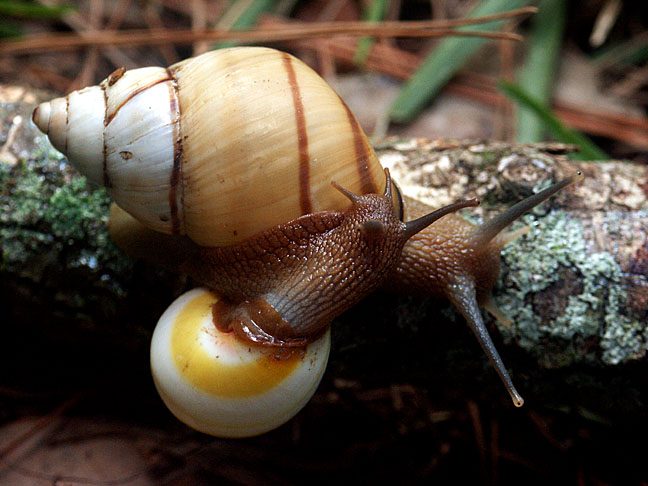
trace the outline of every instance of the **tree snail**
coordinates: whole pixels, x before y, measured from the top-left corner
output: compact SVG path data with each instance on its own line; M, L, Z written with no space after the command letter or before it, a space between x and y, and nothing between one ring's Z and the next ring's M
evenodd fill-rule
M483 324L478 302L501 318L489 295L499 271L499 250L518 233L499 233L521 214L582 176L577 175L533 196L477 228L452 214L430 224L448 213L477 204L475 200L462 201L436 211L416 201L401 197L351 112L324 80L296 58L273 49L247 47L217 50L164 68L120 69L99 84L37 106L32 120L88 179L106 186L116 203L111 210L110 232L117 244L133 255L148 257L189 275L208 288L181 296L162 317L152 340L151 358L154 380L164 401L182 421L213 435L244 436L265 432L285 422L305 404L319 382L328 357L328 323L386 281L401 290L447 296L465 316L518 407L523 404ZM242 364L246 377L229 378L234 362L247 360L254 353L253 364Z

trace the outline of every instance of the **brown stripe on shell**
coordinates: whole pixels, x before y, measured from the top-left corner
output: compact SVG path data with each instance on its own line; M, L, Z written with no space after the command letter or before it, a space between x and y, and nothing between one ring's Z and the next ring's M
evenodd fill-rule
M160 83L169 81L173 81L173 77L167 77L169 78L164 78L143 86L132 92L114 111L110 116L106 112L106 117L104 121L104 125L107 126L115 117L119 112L123 106L134 98L139 94L144 91ZM105 92L104 81L101 85ZM171 74L170 73L167 68L167 73ZM108 83L111 87L110 83Z
M301 214L310 214L312 211L312 206L310 186L310 160L308 144L308 137L304 109L299 86L294 68L291 56L282 52L283 63L287 73L292 95L297 129L299 160L299 198Z
M180 234L182 229L181 217L179 209L182 205L182 198L183 198L181 181L183 142L180 126L181 121L181 109L179 103L177 82L174 77L171 71L167 68L167 72L171 81L169 89L170 108L172 115L175 114L175 121L173 124L173 139L174 147L173 164L171 172L169 193L168 197L171 221L172 234Z
M109 122L108 119L108 97L104 83L102 83L99 85L103 93L104 103L104 129L102 132L102 138L103 172L103 183L106 188L110 188L113 186L108 173L107 156L106 134L105 129Z
M355 161L361 185L361 194L377 194L378 190L375 182L372 177L369 166L369 160L371 159L372 149L367 146L366 138L355 117L344 101L340 99L342 105L346 111L353 137L355 153Z
M66 129L65 138L64 150L63 153L67 154L68 150L68 130L69 124L70 104L69 95L65 97L66 105L65 114L66 112L66 120L65 125Z

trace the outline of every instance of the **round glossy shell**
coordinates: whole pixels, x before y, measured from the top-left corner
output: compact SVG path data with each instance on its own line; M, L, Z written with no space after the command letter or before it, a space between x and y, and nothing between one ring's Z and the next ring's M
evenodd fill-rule
M236 243L262 230L308 213L349 207L349 201L330 186L331 180L358 194L381 192L384 187L384 175L374 152L351 112L324 80L302 62L283 52L265 48L242 47L215 51L163 68L155 67L116 72L100 84L41 105L34 112L33 120L50 138L54 146L63 152L92 180L106 186L118 204L150 228L169 234L186 234L201 246L216 246Z
M177 299L161 317L153 335L151 347L151 367L155 384L162 399L174 415L188 425L204 433L222 437L245 437L264 433L283 424L300 411L314 393L326 368L330 346L330 330L304 350L287 350L254 347L238 340L233 333L223 333L217 330L212 320L211 307L219 297L205 289L199 288L188 292Z

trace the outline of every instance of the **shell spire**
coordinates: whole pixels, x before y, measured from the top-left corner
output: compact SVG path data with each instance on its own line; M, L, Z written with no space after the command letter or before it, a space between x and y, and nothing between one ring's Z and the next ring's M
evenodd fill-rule
M79 91L72 92L68 96L40 104L33 112L32 120L41 131L46 134L54 147L67 156L70 161L91 181L98 184L103 184L103 167L102 163L104 146L103 137L104 127L103 123L105 104L103 93L99 86L92 86Z

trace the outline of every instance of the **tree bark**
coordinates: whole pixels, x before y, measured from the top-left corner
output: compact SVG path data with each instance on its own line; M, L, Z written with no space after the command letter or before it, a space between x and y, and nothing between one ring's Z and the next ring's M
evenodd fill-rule
M376 147L380 157L404 192L437 207L461 198L479 197L482 207L463 213L477 222L488 218L550 182L582 170L587 179L557 195L522 219L532 230L509 245L503 253L501 276L494 295L497 303L515 324L507 328L490 321L492 333L520 391L537 403L586 406L608 414L622 401L626 410L639 410L648 390L645 377L648 304L648 170L624 161L573 163L566 158L570 148L559 144L513 146L505 143L428 140L389 140ZM175 296L192 286L191 282L125 256L110 243L106 228L109 200L104 190L91 188L48 143L29 120L36 99L30 94L7 102L7 89L1 115L2 140L0 240L3 254L1 300L4 313L2 366L20 360L24 365L12 379L16 382L59 376L72 382L78 373L128 373L135 362L141 371L148 354L148 339L156 321ZM449 304L417 297L375 294L333 322L334 345L323 390L361 390L407 383L430 390L446 398L473 397L508 399L467 328Z

